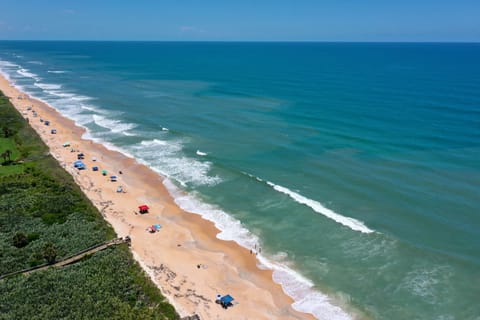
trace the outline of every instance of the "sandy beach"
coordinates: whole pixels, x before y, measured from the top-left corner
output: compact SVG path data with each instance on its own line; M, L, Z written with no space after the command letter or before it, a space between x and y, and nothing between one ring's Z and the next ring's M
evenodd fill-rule
M0 76L0 88L50 148L50 152L71 175L94 205L98 208L106 220L112 225L119 237L130 236L132 240L131 250L136 259L182 316L197 314L203 319L315 319L311 315L297 312L291 306L293 300L284 293L281 287L272 280L272 271L258 269L255 254L233 242L220 240L215 237L220 232L213 224L197 215L183 211L176 204L164 186L162 177L147 167L121 153L107 149L104 145L83 139L84 129L75 125L73 121L64 117L53 108L38 100L32 98L11 85L6 79ZM235 298L233 307L225 309L214 301L218 294L230 294ZM78 170L73 166L79 151L85 155L86 170ZM138 205L146 204L151 208L147 214L138 214ZM150 233L145 229L154 224L162 225L158 232ZM117 175L118 182L110 181L110 175ZM125 192L117 192L117 186L122 186ZM93 171L92 166L97 166L100 171ZM39 119L50 121L48 126ZM107 170L107 175L103 176L101 170ZM70 147L62 146L68 140ZM56 128L56 135L50 132Z

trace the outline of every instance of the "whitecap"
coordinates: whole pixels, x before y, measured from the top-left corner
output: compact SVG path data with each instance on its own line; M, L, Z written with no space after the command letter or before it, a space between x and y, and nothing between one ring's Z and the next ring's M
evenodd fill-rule
M25 77L32 78L38 80L39 78L39 76L38 75L31 72L27 69L23 68L21 68L17 70L17 73Z
M367 227L363 222L353 218L344 216L333 211L329 209L324 206L319 202L315 200L310 199L301 195L300 194L289 189L275 184L269 181L266 181L260 178L245 172L242 172L252 178L256 179L257 181L265 183L270 186L275 190L279 192L284 193L297 202L304 205L308 206L316 212L321 214L355 231L358 231L364 233L371 233L375 232L375 231Z
M0 60L0 68L6 67L9 68L16 68L21 67L17 64L15 64L9 61L4 60Z
M177 181L184 186L189 184L198 185L215 185L221 181L220 177L208 175L212 164L209 162L199 161L196 159L188 157L183 154L183 144L181 140L173 140L167 141L157 139L147 140L142 141L137 145L130 147L138 159L139 159L154 170L164 176L169 177Z
M197 155L202 156L206 156L207 154L208 153L202 152L199 150L197 150L196 153Z
M39 88L46 90L56 90L61 89L62 85L58 84L51 84L47 83L35 82L34 85Z
M94 122L99 126L104 127L102 128L110 129L110 131L114 133L118 133L135 128L136 126L135 124L131 123L126 123L119 121L121 120L110 119L105 116L94 114L93 117Z
M50 73L59 74L67 73L67 71L59 70L49 70L46 72Z
M280 186L268 181L265 182L272 187L277 191L286 194L297 202L305 205L309 207L315 211L355 231L358 231L364 233L373 233L374 231L366 226L363 222L353 218L344 216L333 211L323 206L320 202L310 199L299 194L287 188Z

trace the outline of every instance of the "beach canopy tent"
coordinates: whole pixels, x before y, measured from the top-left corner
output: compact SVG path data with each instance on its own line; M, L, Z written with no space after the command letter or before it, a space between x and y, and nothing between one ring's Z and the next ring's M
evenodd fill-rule
M113 175L113 176L110 177L110 180L113 182L117 181L117 177Z
M159 224L154 224L152 227L157 231L161 229L161 225Z
M107 171L106 170L102 170L102 175L106 176L107 175Z
M146 205L141 205L137 208L139 208L140 213L148 213L149 207Z
M56 134L57 132L57 130L56 129L52 129L51 132L51 134Z
M118 192L116 193L122 193L123 191L123 187L122 186L118 186L116 191Z
M84 163L81 161L79 160L74 162L74 167L76 167L76 168L82 165L84 166Z
M85 164L83 164L79 166L78 165L77 169L82 170L86 169L87 168Z
M100 169L96 166L95 166L93 167L92 168L93 171L97 171Z
M77 159L84 159L84 154L83 153L79 153L78 155L77 153Z
M70 146L70 142L65 142L63 145L63 147L69 147Z
M234 298L230 295L228 294L226 295L222 297L221 297L220 301L226 304L228 304L232 302L233 300L234 302Z
M234 298L230 295L228 294L220 298L220 303L222 306L222 307L226 309L227 308L234 305L233 304Z
M86 165L81 161L75 161L74 163L74 167L80 170L86 169Z
M47 120L43 123L48 126L50 123L51 122Z

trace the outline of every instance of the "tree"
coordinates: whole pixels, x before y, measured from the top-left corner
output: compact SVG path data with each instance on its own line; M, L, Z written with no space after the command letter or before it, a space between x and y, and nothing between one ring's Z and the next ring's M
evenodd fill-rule
M25 247L29 243L27 235L21 232L17 232L13 237L13 245L18 248L21 248Z
M47 263L51 264L55 263L56 259L57 253L56 249L53 243L50 242L45 245L43 252L43 257L46 259Z

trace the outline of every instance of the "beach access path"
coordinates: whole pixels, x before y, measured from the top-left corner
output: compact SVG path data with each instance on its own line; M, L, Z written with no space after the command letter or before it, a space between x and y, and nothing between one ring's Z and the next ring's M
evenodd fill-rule
M75 254L65 258L61 260L51 264L44 264L30 268L14 272L0 276L0 280L16 275L21 274L26 275L52 267L61 267L72 264L79 261L83 259L87 256L106 249L109 247L130 242L129 238L117 238L115 239L106 241L81 251Z

